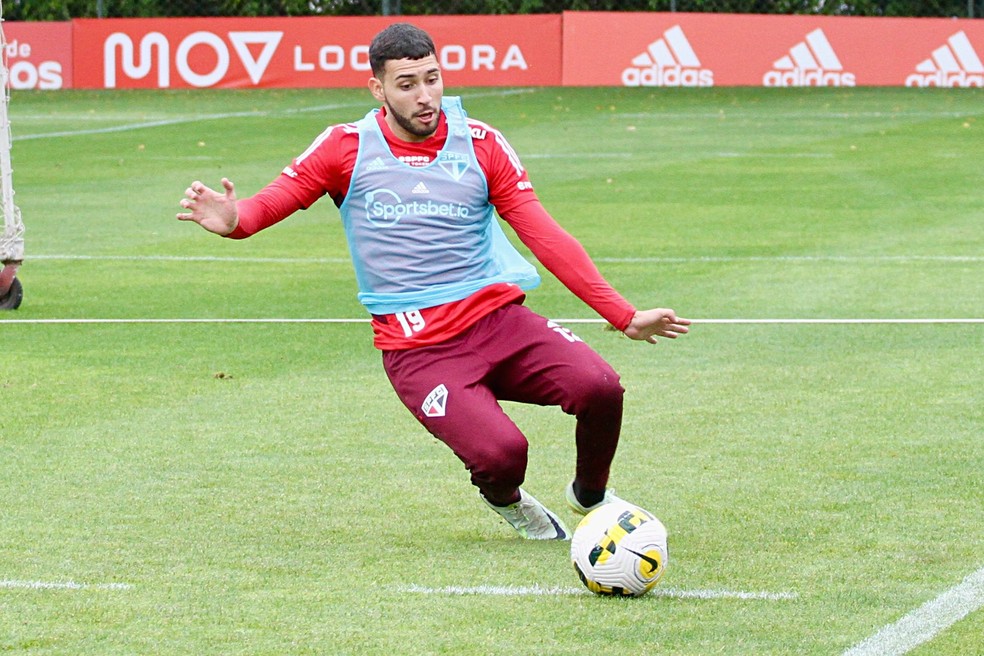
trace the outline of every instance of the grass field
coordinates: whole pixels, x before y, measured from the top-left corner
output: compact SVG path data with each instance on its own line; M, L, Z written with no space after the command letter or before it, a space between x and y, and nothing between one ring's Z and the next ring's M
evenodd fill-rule
M670 569L655 593L638 600L604 600L582 590L568 561L567 544L523 542L479 502L458 460L417 425L388 387L366 323L250 320L362 319L336 209L329 199L244 243L223 240L174 219L183 190L195 177L213 185L228 175L245 197L270 180L330 123L354 120L371 107L366 91L14 93L14 182L27 230L23 306L0 316L0 654L310 654L366 655L633 654L980 654L984 623L984 202L984 94L979 90L788 90L464 89L469 113L502 129L521 154L544 204L587 248L611 282L639 307L668 306L697 321L686 338L649 347L603 331L590 312L548 275L527 304L563 320L616 366L628 391L625 427L612 481L621 495L655 512L670 529ZM526 488L573 523L561 499L573 465L573 422L558 410L510 405L533 445Z

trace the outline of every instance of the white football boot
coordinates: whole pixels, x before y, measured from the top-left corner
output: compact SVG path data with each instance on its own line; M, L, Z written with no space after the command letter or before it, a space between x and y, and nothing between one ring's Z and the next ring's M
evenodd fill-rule
M570 532L558 517L520 487L521 497L519 501L508 506L502 507L491 504L479 491L480 498L492 509L501 516L524 538L534 540L570 540Z
M572 481L567 487L565 491L565 496L568 504L573 511L581 515L585 515L594 510L604 505L615 502L624 502L624 500L615 495L611 489L606 489L604 497L601 501L593 505L586 507L579 502L574 492Z

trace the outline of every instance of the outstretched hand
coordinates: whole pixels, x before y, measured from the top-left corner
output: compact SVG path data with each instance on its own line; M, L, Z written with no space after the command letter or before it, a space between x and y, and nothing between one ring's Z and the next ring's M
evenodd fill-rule
M678 317L672 309L658 308L636 312L627 328L622 332L631 339L655 343L659 337L674 339L678 336L687 333L692 320Z
M225 192L213 190L201 182L196 180L185 190L185 197L180 202L181 207L189 211L176 214L177 219L185 221L194 221L210 232L224 236L234 231L238 224L238 214L236 206L236 197L233 184L228 178L222 178L221 182Z

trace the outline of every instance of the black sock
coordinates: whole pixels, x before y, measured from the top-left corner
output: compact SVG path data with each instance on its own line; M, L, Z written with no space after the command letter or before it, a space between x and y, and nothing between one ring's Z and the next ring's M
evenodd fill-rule
M573 490L576 498L583 507L587 508L602 502L605 496L605 490L598 491L585 489L575 480L573 483Z
M499 507L507 507L521 500L521 495L518 489L517 489L512 500L502 503L498 500L494 500L490 498L482 492L483 497L490 503L494 506Z

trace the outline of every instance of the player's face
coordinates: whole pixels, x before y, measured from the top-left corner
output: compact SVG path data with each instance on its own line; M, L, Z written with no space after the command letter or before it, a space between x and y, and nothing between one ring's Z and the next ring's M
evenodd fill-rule
M368 84L374 97L385 105L387 111L386 120L396 136L406 141L417 142L425 140L435 132L438 126L443 92L443 82L436 56L432 54L418 60L404 59L387 61L381 78L372 77Z

